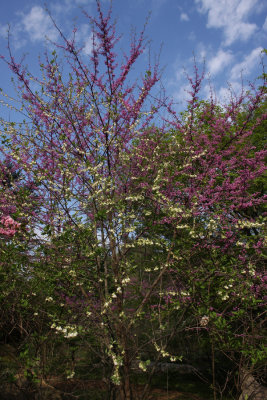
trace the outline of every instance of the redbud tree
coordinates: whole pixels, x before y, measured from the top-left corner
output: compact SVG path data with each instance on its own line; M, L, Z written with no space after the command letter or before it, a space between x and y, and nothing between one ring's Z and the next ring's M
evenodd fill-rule
M131 149L134 138L143 134L159 108L159 101L144 108L144 103L149 93L159 78L158 66L150 66L142 78L140 87L126 82L133 65L144 50L144 31L137 37L133 35L130 51L124 58L122 65L118 68L114 47L117 41L110 13L104 16L97 0L98 20L88 16L93 27L93 45L89 68L84 62L75 42L75 30L71 40L67 40L60 30L63 44L56 46L68 55L69 77L63 76L55 51L51 59L47 54L45 63L40 65L43 75L41 79L35 78L20 65L16 63L11 53L7 62L19 80L19 89L22 94L22 111L28 118L25 124L15 126L7 124L5 128L8 138L6 147L11 150L10 157L16 167L22 167L25 181L32 185L40 200L41 208L30 216L36 230L53 238L68 229L82 233L86 227L86 249L82 261L78 261L80 254L64 254L62 261L58 253L57 261L58 267L67 268L75 278L76 291L82 296L88 309L83 309L84 315L92 313L93 317L88 322L97 332L112 363L111 380L120 386L121 397L130 398L129 368L130 364L129 343L131 327L142 311L142 307L133 313L126 313L126 287L130 282L136 268L127 258L129 237L134 237L136 215L132 205L137 200L137 196L131 197L128 181L132 178L126 168L132 156ZM144 240L142 231L135 239L136 245ZM39 92L32 91L32 84L41 86ZM76 272L75 267L78 262L83 267ZM74 325L72 337L78 334Z
M92 337L103 364L103 375L110 388L122 399L132 399L134 395L131 378L133 364L146 371L152 355L156 361L164 357L176 362L182 356L171 344L175 335L196 324L203 329L209 329L216 338L220 336L219 316L232 317L235 306L238 310L245 296L252 305L257 296L253 286L263 278L262 257L264 221L260 215L247 212L262 205L266 197L253 184L263 176L265 151L252 146L253 133L266 117L264 113L253 119L264 98L264 88L235 96L225 108L220 108L212 97L209 102L201 102L198 97L203 77L195 67L195 77L189 79L192 88L187 111L181 116L174 111L172 103L163 97L150 96L160 77L158 64L148 66L139 83L131 83L130 72L145 48L144 31L138 36L133 34L129 52L120 59L116 53L118 39L110 10L105 16L97 0L97 18L86 15L92 26L92 53L85 59L75 40L76 29L68 40L54 22L62 40L40 65L41 77L36 77L14 59L12 52L4 60L18 79L21 107L26 120L18 125L4 122L5 142L2 150L17 168L21 168L24 182L32 188L38 201L38 212L33 208L28 218L33 232L43 243L36 251L36 263L52 279L44 300L48 306L52 332L62 335L68 341L78 337L86 343ZM12 217L2 215L3 224L10 223ZM256 234L247 235L245 229L256 229ZM60 62L58 52L63 52L66 62ZM239 120L246 103L247 112ZM165 108L164 119L159 113ZM55 312L61 303L61 312ZM146 396L147 385L142 396Z

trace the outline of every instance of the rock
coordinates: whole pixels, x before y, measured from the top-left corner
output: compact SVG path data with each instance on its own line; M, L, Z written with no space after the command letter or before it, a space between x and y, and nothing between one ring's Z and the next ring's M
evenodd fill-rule
M155 369L154 372L157 373L174 372L176 372L180 374L191 374L196 372L197 370L192 365L184 364L178 364L166 362L160 362L154 363L156 362L151 362L147 367L147 369L148 373L155 365ZM139 362L135 361L132 366L135 371L136 369L136 372L141 372L141 370L139 367Z
M240 374L241 382L241 388L242 392L239 398L239 400L267 400L267 388L262 385L258 382L257 381L250 372L246 370L242 370Z

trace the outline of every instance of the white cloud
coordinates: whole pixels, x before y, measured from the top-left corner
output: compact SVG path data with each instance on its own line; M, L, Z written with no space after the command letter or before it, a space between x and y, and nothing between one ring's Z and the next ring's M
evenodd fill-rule
M92 53L93 45L93 35L92 31L90 34L90 28L89 24L81 24L78 28L75 35L76 42L78 45L83 47L82 51L84 55L89 55ZM98 41L95 37L95 42L97 46L98 42Z
M23 16L22 21L22 25L30 37L30 40L33 42L44 40L46 36L53 40L57 39L58 34L50 18L43 8L39 6L35 6L31 8L29 13Z
M0 37L6 38L7 37L8 27L7 25L0 25Z
M52 7L54 7L58 9L58 10L62 10L62 12L68 12L77 7L78 6L87 6L95 1L93 0L63 0L65 1L60 0L62 1L52 4Z
M34 6L29 9L29 12L16 11L16 14L19 19L11 24L10 34L12 41L12 46L16 50L28 44L29 40L34 43L43 41L47 38L55 42L57 41L59 34L48 14L42 6ZM55 2L50 4L51 13L57 23L59 20L59 27L64 26L62 20L64 19L66 25L66 14L76 10L79 15L81 13L78 6L86 6L87 12L89 6L96 0L63 0L60 2ZM90 46L91 41L89 38L90 34L89 23L87 24L82 24L79 28L81 34L77 40L81 46L84 46L83 53L88 54L91 52ZM0 25L0 37L7 38L7 25ZM73 28L73 22L70 22L70 27ZM105 2L110 0L101 0ZM77 37L79 33L78 31L76 37Z
M93 34L91 33L85 42L83 50L83 53L86 55L90 55L92 53L93 47Z
M252 52L243 58L245 59L239 63L234 65L234 66L231 70L231 79L236 79L240 78L241 73L241 71L243 75L248 75L260 62L260 56L262 50L264 50L260 47L256 47Z
M267 16L263 25L263 30L267 32Z
M208 17L207 28L219 28L223 29L225 40L225 45L229 45L238 40L242 40L244 41L250 38L253 33L258 29L256 24L247 22L248 16L253 13L258 6L259 0L222 0L218 1L212 0L195 0L195 4L199 5L198 11L202 13L208 13Z
M22 28L21 24L17 23L19 24L13 24L8 27L8 25L0 25L0 35L3 39L7 40L8 35L12 42L12 46L15 50L19 49L25 45L26 41L22 34Z
M190 90L191 89L190 84L186 83L181 85L180 85L179 89L173 91L172 96L175 102L176 102L180 103L178 104L184 107L189 99L190 99L190 94L188 93Z
M196 40L196 35L192 30L188 36L188 39L192 41Z
M189 21L189 17L188 16L186 13L182 12L180 16L180 20L183 21Z
M231 84L226 87L222 86L217 92L216 90L216 100L221 104L228 104L230 101L232 96L234 95L239 96L242 92L243 91L247 89L246 87L242 86L243 85L239 82L232 82Z
M203 42L199 42L196 47L195 52L196 61L197 60L202 61L200 60L205 60L207 59L207 55L211 53L212 49L210 45L207 45L207 44ZM192 66L192 62L194 61L194 58L191 58L190 62Z
M78 5L85 5L91 2L92 4L92 0L73 0L75 1L71 0L72 4L74 2Z
M80 43L82 43L83 42L85 37L88 37L90 32L90 28L89 24L83 23L85 24L78 25L77 30L75 34L76 41Z
M220 49L215 56L210 59L207 64L208 70L211 74L215 75L228 65L230 64L233 58L233 56L231 53L231 52Z

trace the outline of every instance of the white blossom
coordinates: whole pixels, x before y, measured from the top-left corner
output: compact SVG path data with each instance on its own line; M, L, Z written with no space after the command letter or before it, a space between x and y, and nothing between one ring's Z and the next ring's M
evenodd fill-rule
M200 322L200 326L203 326L204 327L208 325L209 321L209 316L204 315L201 319Z

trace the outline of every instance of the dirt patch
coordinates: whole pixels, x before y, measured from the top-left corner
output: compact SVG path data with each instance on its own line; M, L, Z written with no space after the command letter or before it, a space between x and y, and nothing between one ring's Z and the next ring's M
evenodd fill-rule
M103 382L97 380L87 381L77 379L61 380L57 378L50 378L42 385L40 385L39 390L35 387L29 388L23 387L19 388L13 385L8 385L8 387L3 388L2 395L4 400L22 400L30 398L37 400L41 394L41 399L49 400L54 399L67 400L80 397L82 400L97 399L104 398L106 387ZM208 400L193 393L177 391L178 390L169 390L157 388L152 388L147 395L146 400ZM144 389L144 385L137 385L132 389L137 398L141 395Z
M204 399L192 393L187 393L174 390L169 390L169 391L162 389L151 389L151 390L147 398L147 400L204 400ZM141 387L138 391L140 390L140 394L142 392L142 388Z

